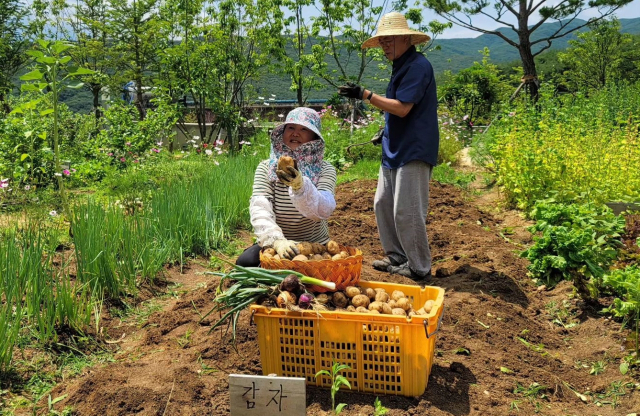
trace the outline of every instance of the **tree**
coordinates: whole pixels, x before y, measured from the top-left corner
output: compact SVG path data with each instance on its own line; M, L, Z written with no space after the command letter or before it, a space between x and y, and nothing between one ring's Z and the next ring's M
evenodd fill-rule
M93 110L97 121L101 117L100 104L100 95L108 79L107 72L113 72L116 59L111 52L111 46L107 31L107 12L108 4L106 0L78 0L75 5L75 12L73 18L68 19L69 25L74 32L68 36L69 41L75 43L76 47L71 49L69 53L76 65L93 70L93 74L84 76L82 80L85 86L91 93L93 97Z
M593 88L597 89L605 87L609 82L625 78L625 74L621 70L625 62L634 61L630 54L636 54L635 60L637 61L639 52L630 50L626 50L626 46L633 42L631 35L620 33L620 25L617 19L597 21L589 25L590 31L578 33L577 40L568 41L570 45L566 52L559 54L560 60L570 68L565 72L565 76L570 84L577 88Z
M160 23L157 17L158 0L110 0L111 6L108 12L109 18L107 30L114 43L114 51L119 55L120 69L126 80L132 80L135 87L134 104L138 110L140 119L144 119L145 109L143 98L144 87L149 87L152 73L156 70L157 58L159 51L158 46L162 41L159 35L164 32L159 27Z
M292 12L292 16L285 20L285 42L291 42L292 46L293 56L289 56L286 52L283 57L285 72L289 74L291 78L291 89L296 91L297 102L299 106L303 106L306 100L305 90L322 87L317 78L308 70L311 64L308 53L311 46L312 39L310 35L311 30L304 18L305 12L305 7L309 7L313 2L313 0L285 0L283 4ZM288 51L286 47L283 50Z
M11 110L7 101L7 97L11 92L13 88L12 77L27 63L28 56L24 53L31 43L30 39L26 36L24 20L26 18L27 10L19 0L0 0L0 111L10 112Z
M597 21L609 16L622 6L628 4L633 0L561 0L557 1L537 0L463 0L459 2L455 0L424 0L425 6L431 9L449 21L459 26L482 33L497 36L519 51L524 71L523 81L527 86L532 97L537 97L539 82L534 58L543 51L551 47L553 41ZM489 18L495 22L512 30L515 36L510 36L505 32L496 29L492 30L474 24L472 20L474 16L479 16ZM584 11L595 7L601 15L589 19L585 22L579 23L574 20ZM541 26L550 19L557 20L557 25L553 31L549 33L534 35ZM515 19L515 24L511 23Z

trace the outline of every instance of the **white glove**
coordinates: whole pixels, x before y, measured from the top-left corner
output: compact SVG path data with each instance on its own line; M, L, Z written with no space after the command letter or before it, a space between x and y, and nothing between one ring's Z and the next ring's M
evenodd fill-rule
M277 253L281 258L291 259L300 253L297 247L297 243L295 241L283 239L274 241L273 247Z

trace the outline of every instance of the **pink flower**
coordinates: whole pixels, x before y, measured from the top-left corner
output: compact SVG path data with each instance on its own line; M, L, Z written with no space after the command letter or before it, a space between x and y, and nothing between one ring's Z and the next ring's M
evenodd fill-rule
M132 143L128 142L124 144L127 146L131 146L131 144Z
M133 163L139 163L139 161L138 160L134 160Z
M120 160L121 162L125 162L127 160L123 157L121 157Z
M108 152L108 156L113 156L114 155L111 151L109 154Z
M71 171L73 173L77 172L76 171L76 169L72 168Z
M68 176L72 173L67 169L65 169L64 171L63 169L63 174L67 176Z

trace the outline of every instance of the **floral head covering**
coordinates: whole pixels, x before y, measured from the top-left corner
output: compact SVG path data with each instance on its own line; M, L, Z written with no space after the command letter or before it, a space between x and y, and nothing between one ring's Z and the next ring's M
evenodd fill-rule
M269 178L271 182L276 182L278 179L276 174L277 162L280 157L284 155L289 156L296 160L298 164L298 168L302 175L308 177L316 186L319 180L322 166L325 144L320 132L321 128L321 122L319 114L315 110L305 107L299 107L289 112L285 121L274 129L271 135L271 152L269 160ZM293 150L284 143L283 134L285 128L287 124L296 124L301 125L314 132L319 138L300 145L297 149Z

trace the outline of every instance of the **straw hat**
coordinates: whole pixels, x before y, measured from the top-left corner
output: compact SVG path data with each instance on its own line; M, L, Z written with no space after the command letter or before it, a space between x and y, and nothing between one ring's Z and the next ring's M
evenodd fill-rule
M416 45L424 43L430 40L430 36L418 31L413 30L409 28L407 20L401 13L396 12L392 12L382 16L375 35L367 40L362 44L362 48L380 47L379 40L380 37L391 36L396 36L411 35L411 44Z

